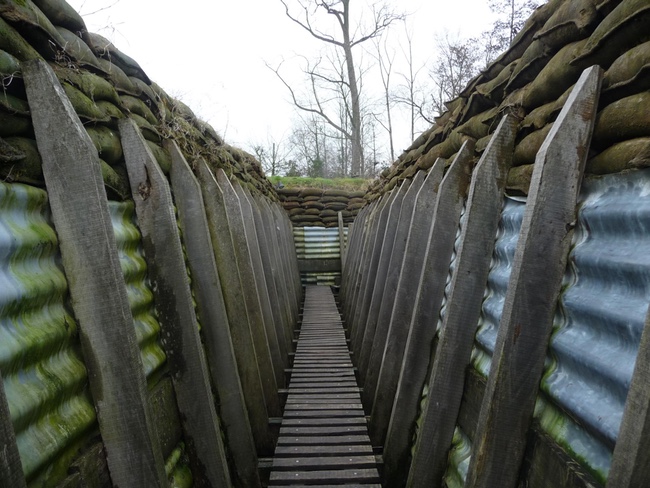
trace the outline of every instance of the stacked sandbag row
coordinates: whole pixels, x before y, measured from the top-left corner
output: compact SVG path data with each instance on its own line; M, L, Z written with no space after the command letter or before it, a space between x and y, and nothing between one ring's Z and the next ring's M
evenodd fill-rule
M3 90L0 96L0 175L7 182L20 182L43 186L40 156L37 150L21 72L21 62L44 58L54 70L66 93L100 155L104 180L107 191L113 198L124 199L129 189L117 125L119 120L128 116L136 121L161 167L168 172L171 162L170 156L162 144L163 139L174 138L189 159L204 157L213 169L222 168L255 193L261 192L275 200L275 195L256 160L244 152L226 145L212 128L199 120L185 104L170 97L146 75L137 62L117 49L106 38L88 32L81 17L64 0L6 1L0 7L0 75L3 81Z
M342 190L322 190L317 188L295 189L285 189L277 190L281 204L288 213L294 226L334 227L338 225L338 213L341 212L345 224L352 223L358 212L365 204L365 192L349 192Z
M439 156L450 161L465 141L474 141L477 157L484 151L499 121L505 113L515 114L520 120L516 141L513 168L509 171L507 188L512 193L527 194L535 156L583 69L599 64L605 71L599 105L599 112L586 169L587 174L606 174L650 165L650 116L645 108L650 100L650 29L650 4L643 0L551 0L534 12L512 43L509 49L471 81L459 97L446 104L448 110L402 154L392 167L385 170L371 186L368 197L371 201L393 188L403 179L410 178L419 170L428 170Z

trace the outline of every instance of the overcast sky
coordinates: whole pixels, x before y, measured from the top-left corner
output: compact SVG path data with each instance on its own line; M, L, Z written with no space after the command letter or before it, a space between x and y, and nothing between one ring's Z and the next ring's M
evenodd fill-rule
M253 144L286 138L295 115L286 90L265 63L275 66L283 59L290 60L297 54L314 56L319 46L311 42L307 33L289 21L279 0L194 0L183 2L164 0L67 0L70 4L82 14L89 30L106 36L121 50L136 60L153 80L169 93L189 105L199 117L208 122L231 144L250 150ZM467 37L477 35L488 27L493 18L484 0L390 0L396 11L409 13L408 21L412 26L417 60L421 63L434 54L436 33L447 31ZM407 125L402 121L395 142L399 152L411 143ZM352 6L360 9L365 0L354 0ZM398 50L397 31L393 42ZM395 30L403 31L403 27L397 26Z

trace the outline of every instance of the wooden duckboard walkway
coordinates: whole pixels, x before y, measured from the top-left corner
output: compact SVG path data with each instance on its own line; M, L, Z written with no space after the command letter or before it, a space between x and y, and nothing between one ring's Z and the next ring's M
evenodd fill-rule
M304 314L296 351L286 405L274 457L269 486L368 486L381 487L375 458L368 434L366 421L341 319L330 287L318 286L307 286L305 293Z

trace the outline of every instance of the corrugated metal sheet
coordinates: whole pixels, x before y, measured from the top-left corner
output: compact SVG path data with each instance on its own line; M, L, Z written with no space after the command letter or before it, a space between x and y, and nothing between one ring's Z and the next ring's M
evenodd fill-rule
M618 433L650 297L650 171L640 171L586 180L583 189L579 217L565 281L565 288L555 317L554 330L542 385L542 393L536 412L544 429L577 460L603 482L608 474L613 449Z
M169 482L170 488L191 488L193 485L193 477L189 465L189 461L185 449L185 445L182 441L171 453L165 462L165 469Z
M448 488L462 488L464 487L469 465L471 454L471 441L458 425L455 429L451 448L449 454L449 462L447 470L444 477L444 482Z
M339 234L338 227L326 228L305 226L307 227L293 227L294 244L296 249L297 259L302 260L321 260L340 259L340 253ZM301 281L303 285L311 284L322 285L335 285L341 275L340 271L338 272L301 272ZM344 226L344 235L347 243L348 228Z
M46 192L26 185L0 183L0 319L0 365L25 477L35 486L40 486L39 479L52 481L65 475L71 458L96 426L95 410L87 390L87 374L80 351L77 325L67 306L68 294L67 281L61 268L57 236L52 226Z
M137 227L133 202L112 202L108 204L117 245L120 263L127 287L128 299L134 319L135 329L145 373L150 385L155 382L157 377L156 373L160 371L166 360L166 356L160 344L160 326L156 318L153 295L147 275L147 267L141 245L141 235Z
M499 224L488 281L477 331L475 347L472 353L472 362L474 366L482 375L487 376L496 342L498 328L502 312L509 279L526 203L506 197Z

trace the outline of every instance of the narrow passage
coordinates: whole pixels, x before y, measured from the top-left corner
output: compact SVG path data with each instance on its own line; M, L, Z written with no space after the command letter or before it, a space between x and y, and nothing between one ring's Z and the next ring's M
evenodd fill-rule
M368 435L366 421L341 319L331 289L325 286L306 286L304 311L281 429L274 457L269 486L297 486L308 485L331 486L369 486L380 487L376 462Z

